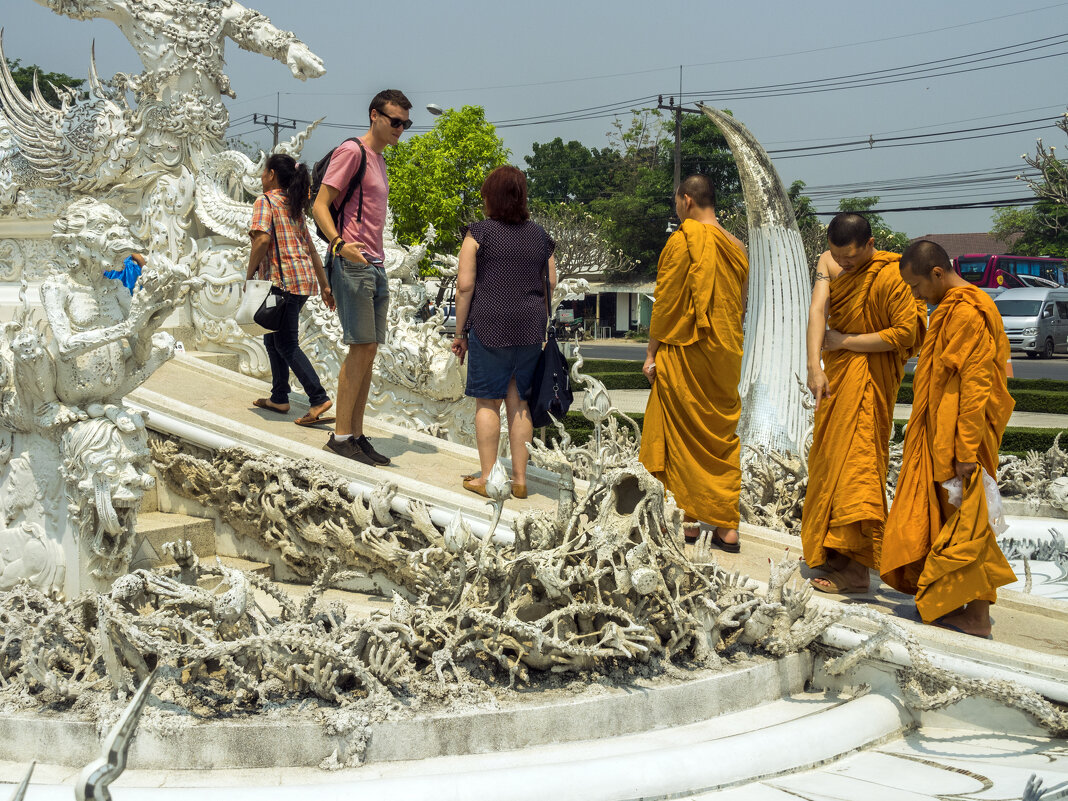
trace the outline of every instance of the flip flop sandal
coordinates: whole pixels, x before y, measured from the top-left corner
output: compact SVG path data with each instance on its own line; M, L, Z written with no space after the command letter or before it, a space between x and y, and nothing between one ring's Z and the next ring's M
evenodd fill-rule
M839 570L830 570L826 575L815 578L809 580L810 585L817 591L829 594L863 594L869 591L869 585L862 585L851 584L848 578ZM825 584L816 582L827 582Z
M299 418L294 421L297 425L307 427L334 422L337 418L333 416L321 416L314 417L309 413Z
M286 415L289 413L289 409L280 409L270 404L268 399L260 398L253 401L253 406L259 408L279 414Z
M724 541L714 529L710 538L710 543L716 547L728 553L739 553L741 549L741 545L740 541L731 543Z

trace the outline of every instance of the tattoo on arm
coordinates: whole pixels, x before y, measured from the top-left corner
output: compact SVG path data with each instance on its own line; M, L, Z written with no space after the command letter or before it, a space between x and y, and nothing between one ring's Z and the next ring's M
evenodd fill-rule
M815 281L821 281L821 280L830 282L832 280L830 275L825 274L821 272L817 272L815 276Z

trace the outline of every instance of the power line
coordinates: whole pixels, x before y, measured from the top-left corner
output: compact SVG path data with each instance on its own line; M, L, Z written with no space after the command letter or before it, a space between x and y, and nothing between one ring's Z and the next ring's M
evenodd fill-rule
M735 64L791 57L858 47L921 36L925 36L952 30L998 21L1012 17L1036 13L1068 5L1065 1L1036 8L942 27L868 40L768 55L754 56L736 59L725 59L681 65L687 68ZM512 84L430 90L420 90L425 94L440 94L466 92L491 91L553 85L636 76L676 70L678 65L588 76Z
M873 213L882 214L898 212L932 211L981 209L1014 206L1031 206L1037 202L1037 198L1033 197L1027 198L1012 198L993 201L983 201L972 203L945 204L894 208L875 208L863 210L867 213ZM834 216L841 211L833 211L831 212L811 212L817 216Z

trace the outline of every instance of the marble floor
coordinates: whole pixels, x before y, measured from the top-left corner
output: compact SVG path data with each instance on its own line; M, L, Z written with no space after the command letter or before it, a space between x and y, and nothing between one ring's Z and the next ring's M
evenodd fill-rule
M960 801L995 801L1021 799L1030 775L1037 774L1047 792L1042 801L1068 797L1068 741L1037 736L993 735L987 732L925 728L899 739L810 771L762 780L740 787L691 796L692 801L711 799L718 801L925 801L956 799Z

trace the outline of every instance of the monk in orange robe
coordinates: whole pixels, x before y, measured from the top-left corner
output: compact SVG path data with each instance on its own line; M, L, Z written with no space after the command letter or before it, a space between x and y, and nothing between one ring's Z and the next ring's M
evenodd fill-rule
M829 251L821 258L813 294L808 333L808 384L817 401L807 489L802 516L802 539L805 562L812 568L823 568L827 575L812 579L813 588L824 592L861 593L869 590L869 569L877 566L878 547L887 513L885 490L893 412L906 361L918 352L925 330L926 308L915 300L897 270L898 254L876 250L868 220L860 215L845 212L834 217L828 227Z
M995 480L1001 439L1015 404L1008 391L1006 369L1010 349L999 312L988 294L965 281L953 270L946 252L936 243L921 240L909 246L899 263L902 277L917 297L936 305L914 377L914 400L904 445L903 464L883 540L880 569L883 580L898 590L914 594L921 619L973 635L990 637L989 606L996 601L996 589L1017 580L998 545L990 524L983 483L983 471ZM959 508L949 504L942 483L956 477L963 482L963 497Z
M695 174L681 183L674 201L681 225L670 237L659 259L646 362L642 368L652 387L645 414L639 459L670 490L689 524L686 540L697 539L696 523L701 522L714 526L711 543L732 553L739 550L740 441L735 434L740 414L739 385L743 343L742 320L746 301L749 267L743 244L724 230L715 217L715 187L707 176Z

